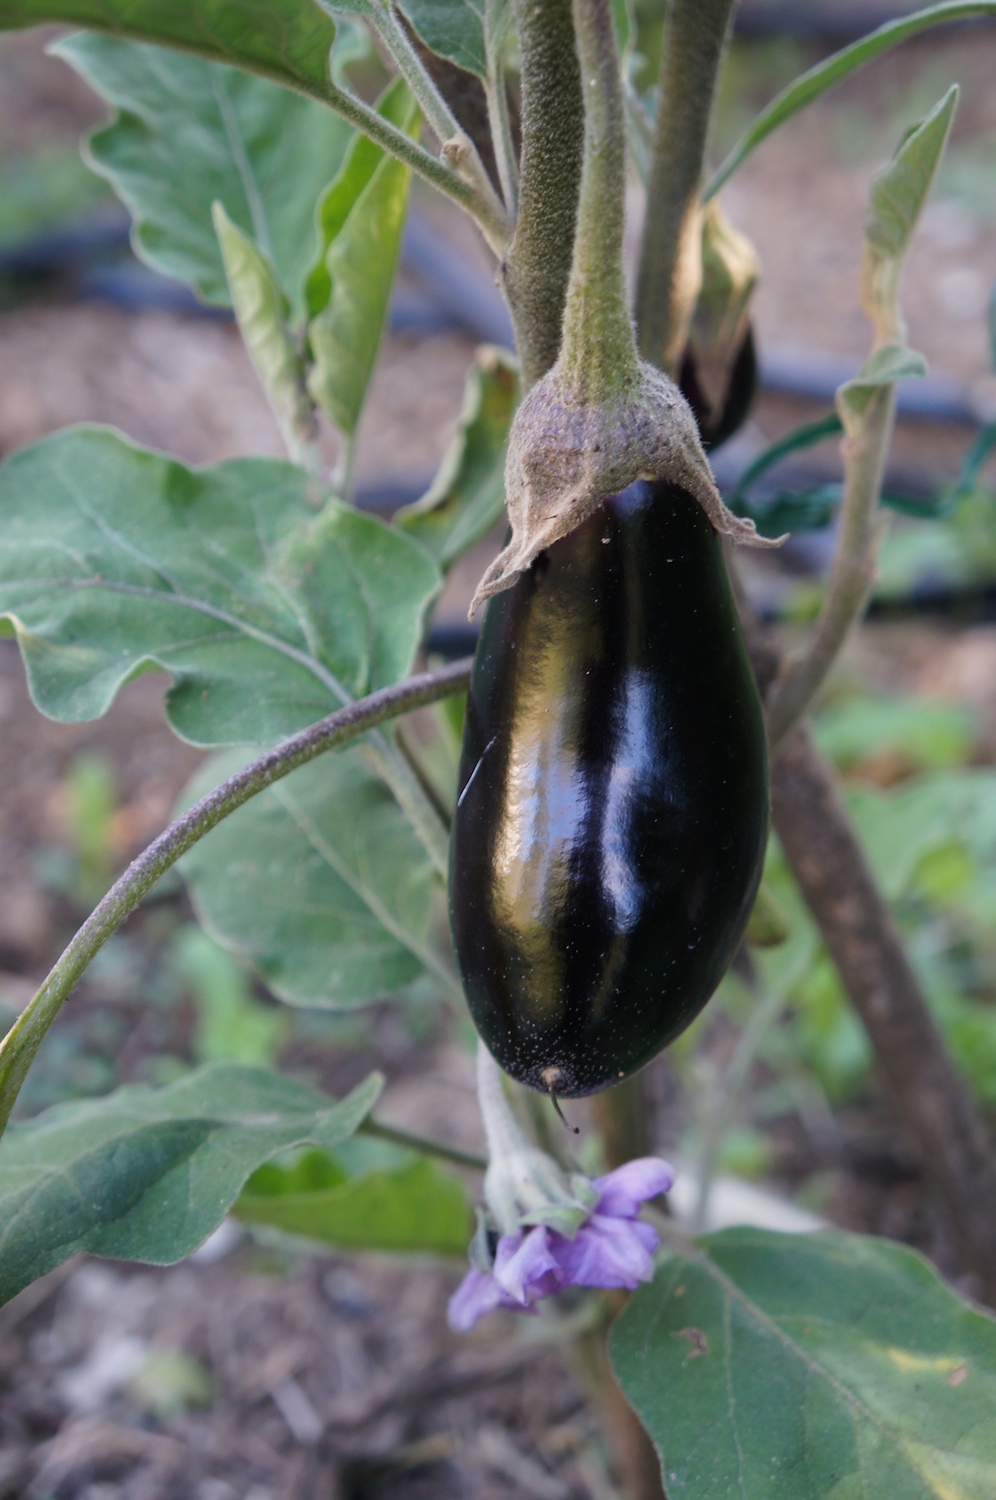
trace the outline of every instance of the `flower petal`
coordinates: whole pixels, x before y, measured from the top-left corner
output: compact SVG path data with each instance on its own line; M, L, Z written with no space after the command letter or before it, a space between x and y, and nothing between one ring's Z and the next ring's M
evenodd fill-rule
M621 1218L634 1218L639 1211L641 1203L667 1191L674 1184L675 1171L666 1161L653 1157L636 1158L593 1182L600 1196L596 1210L598 1214Z
M654 1272L646 1231L653 1235L655 1245L657 1237L651 1226L608 1216L594 1215L573 1240L560 1240L556 1247L558 1261L565 1284L611 1288L622 1287L633 1289L641 1282L649 1280Z
M537 1296L548 1295L557 1287L547 1285L543 1280L549 1273L558 1271L558 1262L551 1245L551 1232L544 1226L537 1226L524 1235L503 1236L498 1244L494 1269L494 1277L499 1287L519 1304L525 1306ZM528 1295L533 1288L534 1296Z
M468 1331L480 1318L500 1305L503 1300L502 1290L491 1274L475 1269L470 1269L450 1300L448 1306L448 1321L452 1329L459 1331Z

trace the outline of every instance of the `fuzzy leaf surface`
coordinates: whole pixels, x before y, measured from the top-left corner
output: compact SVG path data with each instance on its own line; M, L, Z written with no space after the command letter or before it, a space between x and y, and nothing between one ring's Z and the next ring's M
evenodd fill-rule
M365 765L361 750L349 749L302 768L257 796L218 826L183 858L181 865L201 921L220 942L257 966L274 993L293 1004L340 1009L387 997L403 989L438 962L431 950L428 935L437 880L425 851L393 797ZM184 796L190 803L236 769L242 759L229 755L215 759L199 773Z
M611 1356L617 1378L655 1441L671 1500L726 1500L887 1500L988 1500L996 1491L996 1320L962 1302L919 1254L897 1244L835 1232L796 1236L743 1228L705 1237L690 1254L670 1254L650 1284L635 1293L611 1333Z
M329 54L335 39L335 25L330 15L307 0L196 0L77 0L0 0L0 31L52 24L76 25L92 31L174 47L274 79L285 86L321 99L327 95Z
M302 469L285 462L240 458L193 471L162 455L138 448L107 428L68 429L16 453L0 467L0 632L18 636L35 704L51 718L74 722L101 716L126 680L157 667L174 678L166 700L169 722L182 737L199 744L263 743L301 729L342 705L345 694L358 697L408 674L426 610L438 587L438 572L422 548L382 522L324 498Z
M289 307L272 265L254 241L230 220L221 201L213 203L212 215L240 333L280 428L288 452L295 462L306 463L314 449L315 432L312 407L306 391L304 365L296 338L288 323Z
M354 435L387 320L388 307L401 245L410 179L409 168L375 147L380 159L364 183L363 172L372 155L371 150L355 151L343 174L319 208L320 233L326 246L323 271L308 278L309 301L315 301L315 285L328 285L324 303L309 325L309 338L314 364L309 381L311 397L343 434ZM384 112L389 119L396 112L400 128L417 135L420 116L403 83L389 91Z
M58 43L56 49L118 113L113 122L90 135L86 150L92 166L110 181L135 218L133 241L138 254L157 269L192 286L205 301L228 306L231 300L221 252L212 222L212 204L221 202L230 221L252 238L272 264L297 316L302 308L303 281L317 249L314 215L317 199L338 170L355 132L328 108L265 79L161 47L81 33Z
M898 260L904 256L929 193L949 134L958 98L958 88L953 86L919 125L907 134L893 160L875 178L871 188L868 220L865 231L869 243L882 258Z
M384 150L363 134L356 134L352 141L335 176L321 196L316 211L318 250L306 282L306 299L309 318L315 318L328 304L333 289L326 258L333 243L343 229L365 188L384 159ZM411 113L411 96L403 80L399 79L390 84L377 102L377 111L386 119L402 129Z
M421 39L432 52L483 78L487 76L487 55L485 35L485 0L400 0L400 8L411 23Z
M81 1249L97 1255L168 1265L196 1249L219 1224L253 1171L274 1155L305 1144L329 1148L349 1137L373 1107L382 1085L379 1075L372 1075L340 1103L288 1078L259 1068L220 1066L203 1068L160 1090L130 1086L103 1098L56 1106L29 1122L10 1124L0 1144L0 1303Z

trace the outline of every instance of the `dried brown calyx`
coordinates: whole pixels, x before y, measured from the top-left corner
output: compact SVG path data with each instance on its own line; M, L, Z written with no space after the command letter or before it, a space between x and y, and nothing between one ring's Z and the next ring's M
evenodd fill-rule
M681 486L696 498L717 531L740 544L772 548L780 543L758 535L754 522L736 517L723 503L709 467L691 408L673 381L655 367L638 360L611 395L593 402L588 384L570 379L561 360L527 394L513 421L506 465L506 502L513 536L482 578L471 604L471 617L486 599L510 587L543 550L581 525L605 496L619 492L638 479L661 480Z

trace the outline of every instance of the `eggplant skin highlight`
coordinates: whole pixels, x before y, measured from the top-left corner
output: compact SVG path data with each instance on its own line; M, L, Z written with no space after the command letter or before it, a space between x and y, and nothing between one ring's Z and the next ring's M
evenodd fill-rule
M457 959L472 1018L493 1056L512 1077L541 1092L569 1098L591 1094L633 1074L686 1028L710 998L742 939L760 880L768 828L768 781L762 713L717 533L692 495L669 483L639 481L605 500L578 529L546 550L512 588L489 600L478 644L468 700L451 848L450 915Z

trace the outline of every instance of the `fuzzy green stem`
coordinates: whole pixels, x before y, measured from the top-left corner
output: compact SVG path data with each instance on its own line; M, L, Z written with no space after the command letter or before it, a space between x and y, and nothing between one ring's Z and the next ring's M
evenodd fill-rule
M520 363L523 395L555 362L559 352L565 300L571 265L582 157L583 106L570 0L513 0L521 60L521 110L522 132L518 212L514 234L500 273L513 320Z
M676 376L701 282L700 229L700 191L707 134L717 76L735 0L670 0L660 70L660 100L641 247L636 303L640 348L644 358Z
M401 1147L473 1170L486 1171L488 1164L486 1158L387 1124L372 1117L367 1117L357 1129L357 1133L388 1142Z
M432 702L467 691L471 661L461 660L435 672L426 672L352 703L292 737L249 764L204 797L173 823L131 863L72 939L35 996L0 1043L0 1134L4 1128L30 1065L54 1019L93 958L164 873L204 835L248 800L317 756L357 738L379 724Z
M412 92L425 118L443 145L443 157L451 163L459 178L467 182L478 196L480 204L487 203L497 222L503 215L503 209L496 196L474 143L461 127L421 61L405 30L399 23L390 6L385 6L377 15L373 22L389 53Z
M874 581L877 547L883 526L877 516L878 501L895 418L895 385L887 385L875 391L862 418L860 431L845 438L842 444L845 472L845 489L838 540L819 618L803 654L789 662L770 690L765 708L771 749L778 747L804 714L825 681L851 629L859 619Z
M610 0L574 0L574 18L584 101L584 153L572 266L565 307L560 366L566 381L582 399L604 401L627 391L638 379L638 357L629 310L623 260L625 215L626 133L622 83Z
M489 40L488 76L485 87L489 126L491 131L497 171L507 209L514 220L518 207L518 170L508 106L507 86L500 56L500 47Z
M482 185L459 174L457 158L439 159L357 97L329 81L321 98L331 109L463 208L476 222L495 255L502 256L508 243L509 227L507 216L487 182Z

